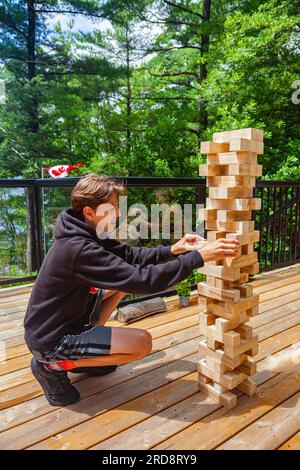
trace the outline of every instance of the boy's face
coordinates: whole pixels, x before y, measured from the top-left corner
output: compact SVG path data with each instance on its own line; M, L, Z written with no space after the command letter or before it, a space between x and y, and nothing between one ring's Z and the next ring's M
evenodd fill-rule
M95 210L88 206L84 207L83 212L84 217L85 221L89 225L94 229L98 231L102 231L106 232L110 230L114 227L116 223L116 219L120 216L119 201L119 194L115 191L106 202L99 205L96 210Z

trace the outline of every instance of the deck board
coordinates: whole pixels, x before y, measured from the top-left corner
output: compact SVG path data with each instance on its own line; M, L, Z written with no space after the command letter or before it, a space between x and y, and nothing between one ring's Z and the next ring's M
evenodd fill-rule
M81 402L66 408L56 408L49 406L43 395L39 384L34 380L29 367L31 356L23 340L23 317L29 297L29 292L0 297L0 338L7 346L7 362L0 366L0 449L210 449L265 448L299 448L300 434L300 419L297 410L300 397L300 370L278 375L262 372L262 365L267 356L289 347L300 338L300 264L256 276L252 282L255 292L260 295L259 315L251 319L250 323L259 337L260 345L259 352L255 359L258 364L258 372L254 378L258 386L257 394L250 398L240 393L237 407L228 411L198 391L196 365L201 356L198 351L199 334L198 329L198 315L204 304L195 294L189 307L179 308L176 296L166 299L168 311L134 323L123 328L146 328L153 336L153 351L145 359L121 366L113 374L99 378L69 374L81 394ZM119 322L109 321L110 326L121 326ZM256 440L259 431L264 438Z

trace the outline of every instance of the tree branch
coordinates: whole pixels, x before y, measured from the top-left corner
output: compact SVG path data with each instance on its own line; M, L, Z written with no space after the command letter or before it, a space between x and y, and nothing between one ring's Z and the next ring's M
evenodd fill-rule
M151 76L162 77L169 77L183 75L188 75L193 76L197 78L198 78L198 75L195 73L193 72L183 71L181 72L175 72L169 73L157 74L149 72L149 73Z
M201 47L199 46L191 46L187 45L185 46L175 46L167 48L145 49L137 49L135 50L148 52L150 53L155 52L166 52L174 50L191 49L201 50Z
M164 3L168 5L176 8L187 13L193 14L194 15L202 19L203 19L203 16L201 14L194 11L188 8L181 5L179 5L169 0L163 0Z
M102 15L94 13L88 13L83 11L77 10L69 10L71 11L65 10L44 10L42 9L38 10L37 8L36 12L38 13L47 14L61 14L80 15L104 19L106 16L102 14Z

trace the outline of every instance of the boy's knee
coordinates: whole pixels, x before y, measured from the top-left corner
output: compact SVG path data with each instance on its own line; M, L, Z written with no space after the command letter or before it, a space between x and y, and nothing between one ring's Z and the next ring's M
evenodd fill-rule
M137 355L144 357L145 356L151 352L152 348L152 337L150 333L148 331L144 330L139 330L137 334L137 338L136 347L137 345L136 351Z

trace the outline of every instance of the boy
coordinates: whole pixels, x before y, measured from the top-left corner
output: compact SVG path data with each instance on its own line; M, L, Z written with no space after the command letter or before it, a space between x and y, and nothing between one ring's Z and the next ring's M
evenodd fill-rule
M126 293L149 294L164 290L189 276L193 269L203 266L204 262L221 259L225 256L236 256L239 242L222 239L210 244L205 241L198 250L196 245L200 238L196 235L185 235L183 239L171 246L159 246L155 248L133 247L106 236L110 222L119 217L118 198L125 189L111 178L89 173L78 181L71 194L72 207L59 214L55 230L55 240L44 260L34 285L25 316L25 340L33 356L31 367L33 374L42 387L49 404L56 406L67 406L79 400L79 393L67 378L67 371L100 375L111 372L119 365L145 357L152 350L152 337L147 331L135 328L108 327L105 323ZM98 288L98 294L90 294L91 288ZM100 234L98 228L103 225Z

